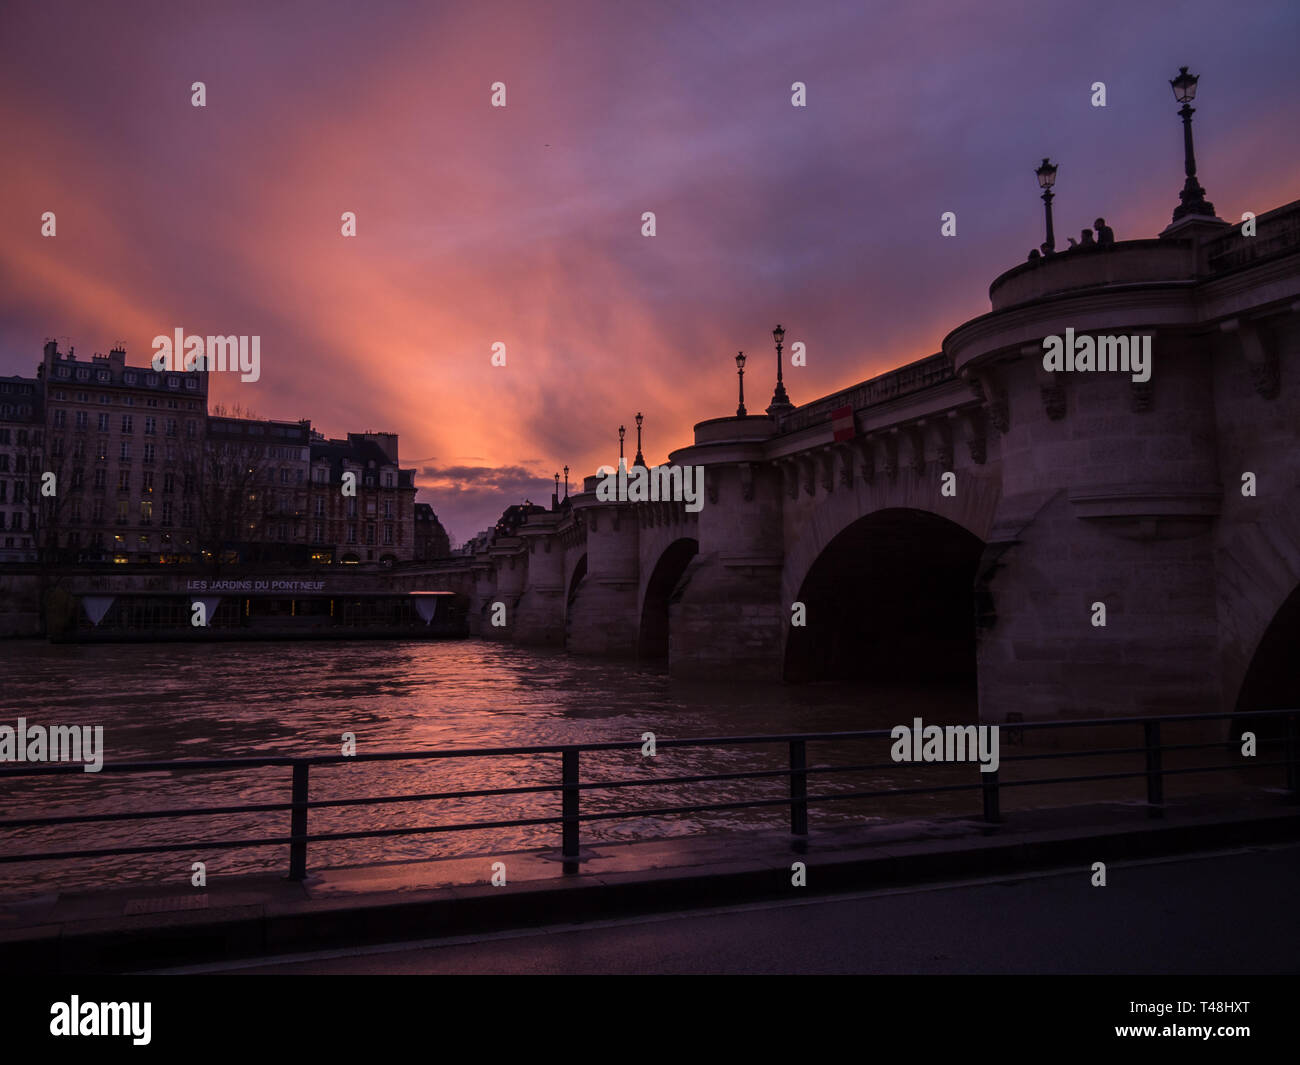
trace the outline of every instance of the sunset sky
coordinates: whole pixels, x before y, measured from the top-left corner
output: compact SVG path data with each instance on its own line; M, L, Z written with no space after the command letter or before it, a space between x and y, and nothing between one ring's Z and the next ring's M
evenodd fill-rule
M735 412L735 350L750 355L745 388L751 411L767 406L775 373L772 326L807 344L808 366L785 371L796 404L936 351L945 332L987 309L987 284L1044 239L1034 167L1045 154L1060 164L1055 207L1058 246L1103 214L1120 240L1154 236L1169 222L1182 182L1182 133L1169 80L1184 63L1201 76L1195 127L1200 179L1222 219L1270 209L1299 196L1300 7L1294 3L1021 3L557 2L70 3L8 0L0 8L0 233L0 374L33 374L47 336L87 357L124 341L129 364L147 363L152 336L173 332L261 336L261 380L214 374L213 400L277 419L308 418L328 436L369 429L396 431L426 500L460 541L491 524L508 503L549 500L552 473L568 463L574 480L617 457L617 426L644 411L649 462L690 441L692 423ZM957 238L940 237L942 212L957 212ZM807 108L791 107L791 82L807 83ZM357 212L357 237L340 235L341 212ZM42 212L57 213L57 237L40 236ZM506 83L507 107L490 107L490 85ZM1107 107L1090 106L1092 82L1106 83ZM192 82L206 83L207 107L191 107ZM642 212L656 212L657 236L641 236ZM495 341L507 344L506 368L489 363Z

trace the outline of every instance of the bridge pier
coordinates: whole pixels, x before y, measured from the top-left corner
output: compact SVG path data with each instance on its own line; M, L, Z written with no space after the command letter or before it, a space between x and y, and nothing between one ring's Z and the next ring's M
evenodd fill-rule
M519 529L519 537L526 545L527 581L516 606L512 635L517 642L534 646L560 648L564 646L565 610L564 552L559 539L554 533L553 523L526 524Z
M713 419L696 426L696 445L671 453L672 465L703 465L706 497L698 516L699 552L684 573L677 602L670 606L669 667L672 676L722 679L781 680L791 605L781 600L783 558L781 476L762 456L763 443L776 431L771 417Z
M571 497L574 511L580 513L586 528L587 570L567 611L567 649L576 654L632 658L636 654L638 622L637 607L639 584L638 549L638 525L633 504L597 501L594 494L596 477L589 477L584 494Z

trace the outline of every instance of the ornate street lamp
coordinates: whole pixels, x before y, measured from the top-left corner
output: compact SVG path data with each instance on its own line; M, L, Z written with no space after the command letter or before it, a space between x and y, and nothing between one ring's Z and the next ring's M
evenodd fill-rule
M777 381L772 400L767 409L768 415L774 415L794 408L786 392L783 382L782 350L785 331L778 323L772 334L776 343L777 361Z
M637 429L637 450L634 462L634 466L646 467L646 464L642 454L642 427L643 417L641 412L637 412L635 418Z
M620 425L618 430L620 445L620 461L619 465L621 469L624 464L624 440L626 431L624 426Z
M570 469L566 464L563 468L564 478L564 485L565 489L564 493L564 497L567 501L569 494L569 473Z
M736 364L738 369L739 387L739 399L737 411L737 417L746 417L747 413L744 405L743 390L743 377L746 358L743 351L739 351L735 357Z
M1050 163L1048 158L1044 157L1041 164L1035 171L1040 186L1044 191L1042 196L1045 206L1046 234L1046 244L1047 254L1052 254L1055 248L1053 222L1051 203L1054 196L1052 190L1056 177L1058 166Z
M1181 204L1173 211L1173 220L1176 221L1189 214L1215 216L1214 206L1205 200L1205 191L1196 180L1196 164L1194 154L1191 120L1194 110L1190 105L1195 97L1199 76L1190 74L1185 66L1180 68L1179 75L1170 81L1176 100L1183 105L1178 113L1183 119L1185 157L1185 183L1180 195Z

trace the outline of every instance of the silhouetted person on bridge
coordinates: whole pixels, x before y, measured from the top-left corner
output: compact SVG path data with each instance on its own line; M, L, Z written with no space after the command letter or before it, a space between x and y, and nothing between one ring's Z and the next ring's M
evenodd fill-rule
M1097 232L1097 244L1101 246L1106 246L1113 245L1115 241L1113 230L1105 224L1104 218L1099 218L1095 221L1094 226Z
M1092 230L1086 228L1081 231L1081 237L1079 246L1084 247L1096 247L1096 243L1094 239Z

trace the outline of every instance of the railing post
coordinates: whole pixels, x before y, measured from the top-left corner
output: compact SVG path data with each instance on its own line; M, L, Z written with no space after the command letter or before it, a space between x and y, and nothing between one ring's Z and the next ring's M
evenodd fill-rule
M791 833L796 836L806 836L808 832L808 817L806 763L806 740L791 740L789 744L790 766L790 805Z
M986 823L994 824L1001 823L1002 819L1000 815L1000 797L998 771L984 772L981 767L981 774L983 805L983 818Z
M575 748L565 748L562 752L562 856L565 860L576 860L579 856L579 810L580 806L579 773L579 750Z
M1150 817L1163 817L1163 794L1162 757L1160 723L1156 721L1147 721L1143 723L1146 750L1147 796Z
M292 806L290 835L294 838L290 845L290 864L289 879L302 882L306 876L308 801L308 776L309 764L304 761L294 761L292 768Z

